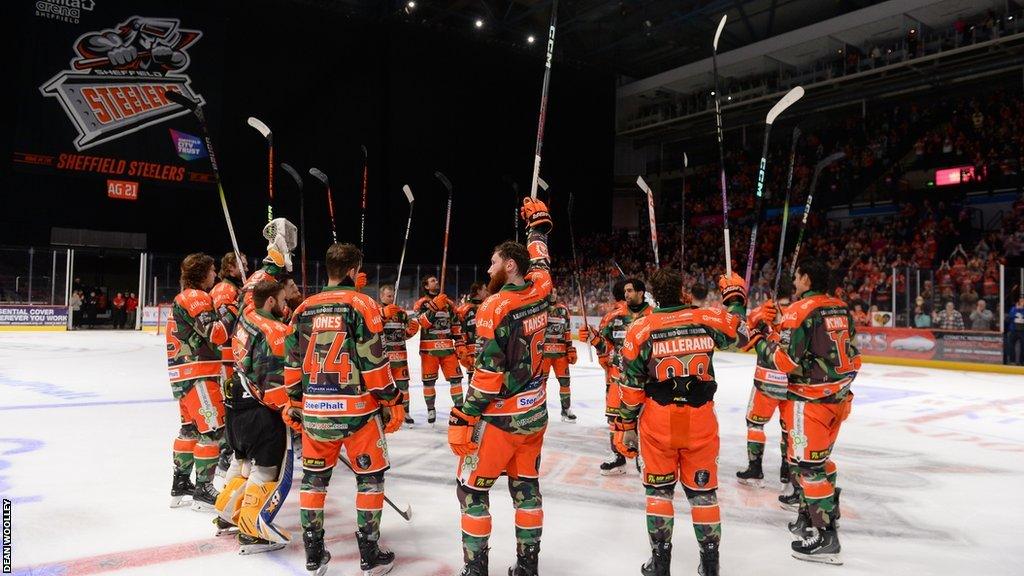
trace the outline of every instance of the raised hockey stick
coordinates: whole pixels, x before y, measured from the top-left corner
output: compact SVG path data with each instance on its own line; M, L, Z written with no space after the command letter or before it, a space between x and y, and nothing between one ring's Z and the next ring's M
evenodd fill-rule
M558 0L553 0L549 30L544 73L535 149L535 154L531 188L531 198L536 199L540 172L543 137L546 115L550 77L556 26Z
M412 515L412 510L411 505L406 505L404 510L399 507L385 495L384 498L385 502L407 521L411 521ZM343 455L339 455L339 460L351 471L355 474L358 475L347 458Z
M452 187L451 183L445 175L439 171L435 171L435 176L444 186L447 190L448 196L447 202L445 226L442 259L440 283L440 291L444 294L445 286L446 265L449 239L450 225L452 206Z
M414 197L410 187L404 184L403 189L409 204L409 213L403 246L400 258L394 292L397 295L403 267L407 244L410 232L414 205Z
M626 279L627 277L620 265L618 264L616 260L612 259L611 261L617 270L620 275L623 279Z
M651 240L655 263L656 267L660 268L660 262L658 248L657 234L654 201L653 192L641 176L638 176L636 183L646 195L647 199L649 220Z
M302 287L303 298L305 298L307 290L307 265L304 218L304 184L303 180L298 172L288 164L282 162L280 166L294 181L297 187L299 193L300 207L300 221L299 226L301 258L300 259Z
M814 191L821 171L829 165L841 159L846 155L842 152L837 152L827 157L816 164L814 172L810 186L801 221L801 225L796 244L793 257L790 268L790 276L794 277L799 256L801 245L805 232L809 214L812 204Z
M368 167L368 154L366 146L361 146L364 157L361 194L361 214L360 237L360 249L363 249L365 244L365 229L367 202L367 189Z
M804 95L804 90L800 85L792 89L771 108L766 117L762 155L760 159L756 192L756 200L754 213L755 219L752 227L744 279L749 290L756 250L756 246L759 223L762 217L761 213L763 205L764 185L770 135L772 126L777 117L794 104Z
M321 182L325 188L326 192L327 201L330 221L331 223L332 243L337 243L337 234L335 217L333 207L332 193L327 175L322 171L312 166L309 170L309 174Z
M573 275L577 288L583 325L589 332L589 327L587 319L587 311L585 303L584 295L579 275L579 268L577 256L573 224L574 194L570 191L567 209L570 238L573 262ZM591 362L593 361L593 352L589 342L584 342L588 351L588 357Z
M688 157L684 151L683 159L681 199L680 242L680 271L685 273L685 210L686 188L686 170L688 166Z
M514 182L512 183L513 195L513 217L515 242L519 243L519 212L520 208L518 183Z
M212 141L208 131L207 122L200 103L185 96L179 92L169 90L164 94L167 99L191 111L197 119L203 134L220 199L233 250L238 263L244 262L239 249L220 176ZM243 286L247 280L244 269L240 266Z
M732 271L731 264L731 251L729 225L729 206L728 202L726 176L724 160L724 135L720 102L719 79L717 64L717 52L719 40L727 20L727 15L723 14L716 31L713 42L713 61L714 95L718 149L720 158L720 186L722 199L723 217L723 228L726 272L726 276L731 276Z
M273 175L274 159L273 136L270 128L263 122L257 118L250 116L247 120L247 124L257 130L263 137L267 143L268 151L268 191L267 222L273 221L273 201L274 197L273 190Z
M792 180L794 171L796 147L801 134L799 127L794 127L792 137L790 156L782 218L781 230L779 244L773 288L772 293L772 298L778 298L778 293L782 268L782 264L789 214L790 195L792 187Z

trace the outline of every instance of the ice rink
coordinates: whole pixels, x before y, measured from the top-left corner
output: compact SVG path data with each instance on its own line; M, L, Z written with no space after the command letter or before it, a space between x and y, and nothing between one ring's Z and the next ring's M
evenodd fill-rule
M842 543L845 566L807 564L790 558L787 522L793 515L777 506L778 424L770 422L765 471L771 481L763 490L738 485L733 472L745 466L745 409L751 386L753 356L719 353L715 358L719 384L717 407L721 429L720 490L723 518L722 573L738 576L785 574L903 575L1024 575L1024 547L1020 539L1024 499L1024 377L867 364L854 384L855 406L840 435L835 455L843 497ZM214 538L210 515L168 507L172 442L178 427L178 412L166 379L163 338L150 333L86 332L61 333L2 333L0 342L0 494L11 501L14 574L306 574L297 511L299 476L277 522L296 535L291 545L278 552L240 558L234 538ZM584 350L572 372L573 403L580 420L572 425L557 418L557 382L549 382L549 406L554 414L546 434L541 483L546 516L540 566L545 575L635 575L648 555L642 489L635 468L624 477L600 477L596 467L608 454L601 371ZM451 404L446 385L438 383L439 426L426 425L416 354L412 354L414 425L388 438L393 466L386 479L390 498L412 504L415 515L409 524L385 507L382 542L397 553L396 576L448 576L461 570L459 515L454 489L455 459L447 447L444 416ZM333 556L328 574L358 575L352 474L340 467L335 474L327 502L327 545ZM491 574L503 574L514 558L513 511L504 480L492 490ZM677 489L674 574L696 574L697 553L685 500Z

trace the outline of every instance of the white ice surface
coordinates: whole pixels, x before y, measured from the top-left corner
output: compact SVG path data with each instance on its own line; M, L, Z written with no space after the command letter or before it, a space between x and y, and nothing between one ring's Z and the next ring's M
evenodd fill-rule
M745 407L749 395L753 357L723 353L714 357L720 384L716 404L721 426L720 495L723 517L722 574L742 576L823 574L1024 575L1021 517L1024 512L1024 377L873 365L866 366L854 385L857 398L834 451L843 490L842 568L809 564L790 558L786 523L792 517L775 504L781 485L773 480L764 490L738 486L733 473L745 464ZM214 538L209 515L167 507L171 475L171 445L179 423L166 379L162 337L137 332L0 333L0 495L13 501L13 561L16 574L92 574L110 572L138 574L306 574L297 513L299 471L278 522L297 536L290 546L276 553L241 557L232 538ZM596 466L608 454L601 371L582 348L571 386L578 424L561 423L557 415L557 383L548 384L552 420L546 434L541 484L546 518L540 565L545 575L635 575L648 554L642 490L636 470L621 478L602 478ZM412 503L415 516L410 524L385 508L382 541L397 553L396 576L447 576L461 569L459 514L453 481L456 459L447 448L444 416L451 404L445 384L438 387L439 424L435 430L426 425L416 354L412 354L413 414L418 424L389 437L393 467L387 476L387 493L396 501ZM329 574L359 574L354 536L354 480L345 469L335 472L326 506L328 546L334 556ZM513 512L504 480L492 490L491 574L502 574L514 557ZM697 555L686 503L678 490L673 574L695 574ZM770 423L765 475L774 480L779 460L777 422Z

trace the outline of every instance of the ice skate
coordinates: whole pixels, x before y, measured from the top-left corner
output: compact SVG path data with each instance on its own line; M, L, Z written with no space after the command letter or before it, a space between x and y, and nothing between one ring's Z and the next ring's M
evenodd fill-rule
M237 526L225 520L219 516L217 516L212 520L216 530L215 536L236 535L239 531Z
M572 411L570 407L561 411L561 419L563 422L574 423L577 421L577 417Z
M780 504L783 509L796 512L799 506L801 498L801 491L798 484L793 484L793 489L790 493L781 495L778 498Z
M746 470L735 472L740 484L759 488L764 486L764 479L761 460L750 460Z
M428 409L427 414L427 422L432 425L436 422L436 410L434 409Z
M211 482L205 482L196 485L192 499L192 510L199 512L216 512L215 504L219 494Z
M517 553L517 560L516 565L508 569L508 576L538 576L538 565L539 545L531 545L526 547L523 551Z
M807 529L811 527L811 523L809 515L806 508L802 507L798 509L797 518L793 521L788 523L788 530L795 536L802 536Z
M488 576L488 557L489 549L485 548L477 553L473 560L465 564L463 569L458 576Z
M360 556L360 565L363 576L380 576L389 573L394 567L395 554L386 548L381 548L376 540L369 540L368 535L358 531L356 533Z
M780 466L779 477L781 483L786 484L790 483L789 465L784 458Z
M708 542L702 543L700 548L700 563L698 566L698 576L719 576L719 541Z
M620 475L624 475L626 472L626 458L620 454L616 454L611 460L604 462L600 465L601 475L605 476Z
M324 534L324 530L306 530L303 534L303 541L306 557L306 569L312 574L316 576L322 576L327 570L328 564L331 558L330 552L325 549L323 540Z
M273 551L281 549L285 547L288 543L279 543L255 537L240 532L238 539L240 546L239 555L249 555Z
M188 473L182 473L175 470L172 482L170 507L173 508L188 506L192 504L192 495L195 489L195 485L191 481Z
M644 576L669 576L670 572L671 556L672 544L668 542L663 542L655 545L652 549L651 556L647 562L641 566L641 574Z
M842 561L840 556L841 548L837 533L834 527L829 527L821 529L811 527L806 530L801 540L794 541L791 545L793 557L805 561L841 565Z

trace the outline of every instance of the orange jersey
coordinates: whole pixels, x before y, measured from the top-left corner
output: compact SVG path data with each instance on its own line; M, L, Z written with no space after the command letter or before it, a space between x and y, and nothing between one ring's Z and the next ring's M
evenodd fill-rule
M454 305L449 301L443 309L437 310L432 310L429 304L431 300L431 296L422 296L414 306L414 311L421 328L420 343L420 353L438 356L447 356L455 353L455 348L461 337L461 327L458 322Z
M239 318L239 304L240 288L232 279L226 278L214 286L210 293L214 308L220 315L226 326L229 334L233 334ZM231 344L228 342L220 347L222 361L229 366L233 361Z
M226 326L214 309L212 299L207 292L194 289L186 289L175 297L172 312L167 321L165 335L167 352L168 374L175 398L181 398L192 385L194 380L219 377L221 373L221 358L220 345L227 342L228 334Z

